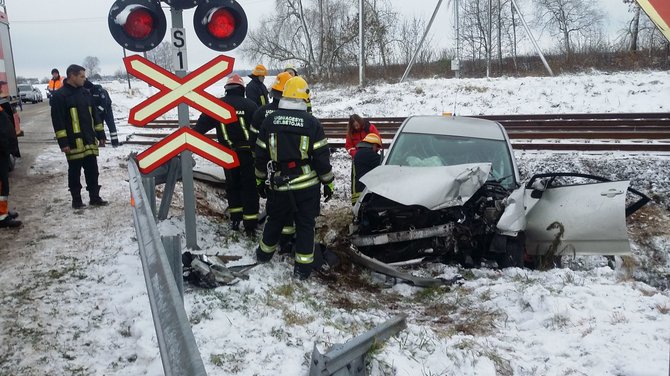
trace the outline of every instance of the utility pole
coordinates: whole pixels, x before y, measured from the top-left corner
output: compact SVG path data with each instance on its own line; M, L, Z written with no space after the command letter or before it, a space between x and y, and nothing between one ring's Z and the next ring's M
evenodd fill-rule
M455 0L454 5L454 22L456 30L456 56L454 61L452 61L451 68L455 73L455 78L460 78L460 38L459 5L459 0Z
M486 72L487 78L490 78L491 63L492 37L492 0L488 0L488 46L487 51L486 68Z
M364 0L359 0L359 55L359 86L365 86L365 49L364 26Z
M400 81L402 83L409 73L414 63L416 57L420 51L422 47L426 37L429 32L434 20L441 5L442 0L438 0L438 2L432 15L428 25L419 43L415 52L411 58L409 63Z

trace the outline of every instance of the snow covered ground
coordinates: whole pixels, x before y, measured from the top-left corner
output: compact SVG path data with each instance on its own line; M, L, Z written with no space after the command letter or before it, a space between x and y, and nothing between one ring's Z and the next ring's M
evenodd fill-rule
M670 204L670 156L620 153L516 152L523 177L539 172L576 171L633 181L631 185L650 195L654 201L629 220L633 257L622 260L614 271L599 256L572 261L570 267L543 272L512 268L500 271L488 269L462 270L454 266L431 265L419 273L449 278L460 273L466 278L459 287L423 289L401 284L386 287L384 279L352 265L337 271L336 282L315 277L302 284L291 281L292 263L280 258L251 270L249 280L209 291L186 285L185 305L208 375L306 375L314 343L323 354L333 343L341 343L399 314L407 314L408 328L375 349L369 357L370 375L667 375L670 362L670 229L668 211ZM73 211L69 206L64 159L54 142L29 167L29 178L12 186L34 191L34 199L17 207L25 223L24 228L0 232L0 247L13 247L2 252L4 269L0 274L0 375L159 375L163 372L132 224L127 181L126 155L145 148L128 145L103 149L99 160L103 198L113 201L107 208ZM454 112L460 115L495 114L611 112L670 112L670 72L629 72L610 74L597 73L546 78L426 79L399 84L380 84L361 89L354 87L313 87L315 116L344 117L355 112L365 116L400 116ZM198 243L206 253L242 256L238 263L251 263L256 243L228 230L221 193L203 183L196 186L200 214L207 204L209 216L197 215ZM342 242L350 216L349 191L349 157L342 151L332 156L336 178L336 198L323 206L316 235L326 243ZM105 83L111 94L122 140L137 129L126 125L129 109L156 91L136 81L131 93L124 82ZM179 187L168 219L158 225L163 235L184 233ZM212 94L222 95L222 82L209 89Z

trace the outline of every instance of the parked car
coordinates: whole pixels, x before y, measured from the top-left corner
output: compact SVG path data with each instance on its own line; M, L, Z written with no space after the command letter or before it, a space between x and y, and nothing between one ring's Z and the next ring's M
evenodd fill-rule
M19 95L22 102L26 102L37 103L43 101L43 96L41 90L37 88L30 84L18 84L19 91Z
M354 207L354 221L351 234L352 243L363 253L384 262L392 262L423 258L476 266L486 258L501 267L528 265L532 262L562 255L617 255L630 253L625 218L650 200L645 195L629 187L629 181L612 182L600 177L571 173L554 173L535 175L525 184L521 183L511 144L503 126L493 121L465 117L427 116L414 116L405 120L397 132L381 165L361 178L366 188ZM640 197L626 209L626 193Z

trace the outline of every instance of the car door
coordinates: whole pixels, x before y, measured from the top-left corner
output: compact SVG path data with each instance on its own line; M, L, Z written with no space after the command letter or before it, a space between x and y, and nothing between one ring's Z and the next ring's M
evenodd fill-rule
M582 255L618 255L631 253L626 226L626 196L629 181L617 181L552 187L537 189L527 186L524 197L526 220L526 250L527 254Z

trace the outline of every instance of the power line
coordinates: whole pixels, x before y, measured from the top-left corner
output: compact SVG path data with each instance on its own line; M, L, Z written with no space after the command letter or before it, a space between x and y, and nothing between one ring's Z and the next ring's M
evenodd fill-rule
M61 23L84 22L98 22L106 20L106 17L94 17L90 18L76 18L66 19L32 20L12 20L11 23L14 24L38 24L57 23Z

